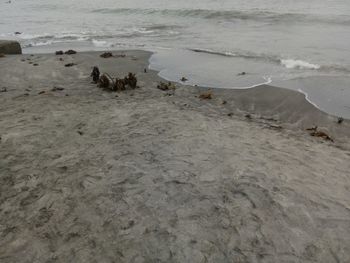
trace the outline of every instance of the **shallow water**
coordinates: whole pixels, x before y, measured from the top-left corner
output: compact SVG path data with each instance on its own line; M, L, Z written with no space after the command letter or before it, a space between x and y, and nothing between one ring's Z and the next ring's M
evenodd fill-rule
M10 38L19 40L24 47L24 52L41 52L71 46L84 50L127 49L131 48L151 50L156 52L151 61L151 67L160 70L163 77L174 80L184 75L190 79L189 83L215 87L246 88L262 83L270 83L306 92L309 98L323 110L350 118L350 100L348 96L350 72L350 49L347 45L350 41L350 2L346 0L264 0L219 0L184 1L154 0L147 1L135 0L122 1L108 0L95 1L89 0L62 1L44 0L13 0L9 3L0 2L0 38ZM316 82L320 88L309 88L313 80L320 76L327 78L327 82ZM338 109L330 109L329 103L323 103L330 98ZM247 73L243 76L237 75L243 71ZM18 36L13 32L21 32Z

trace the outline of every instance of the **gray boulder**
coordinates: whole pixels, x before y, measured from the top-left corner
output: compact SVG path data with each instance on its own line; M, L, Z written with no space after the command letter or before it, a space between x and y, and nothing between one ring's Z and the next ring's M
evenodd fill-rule
M0 40L0 54L22 54L22 50L20 44L16 41L4 40Z

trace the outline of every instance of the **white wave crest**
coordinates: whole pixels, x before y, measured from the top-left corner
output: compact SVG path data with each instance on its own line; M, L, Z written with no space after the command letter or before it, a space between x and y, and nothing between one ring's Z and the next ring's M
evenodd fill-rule
M290 59L281 59L281 64L287 68L290 69L320 69L320 65L314 64L312 64L306 61Z
M92 39L92 42L94 46L99 47L111 47L111 44L106 41L100 40Z

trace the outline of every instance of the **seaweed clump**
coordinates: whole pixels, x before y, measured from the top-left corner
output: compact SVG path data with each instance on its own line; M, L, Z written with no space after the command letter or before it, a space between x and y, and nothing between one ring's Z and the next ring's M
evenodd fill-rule
M97 83L100 88L109 89L107 90L114 91L120 91L125 90L128 88L133 89L138 88L137 83L138 81L136 77L136 74L130 72L128 75L123 78L117 78L113 79L111 76L106 73L105 73L101 75L100 74L99 68L95 66L92 71L91 76L93 78L93 82Z
M113 54L110 52L106 52L102 54L99 56L103 58L108 58L113 57Z
M174 90L175 90L175 88L174 84L173 84L170 82L166 83L164 82L160 82L157 86L157 88L163 91Z
M98 67L96 65L95 67L94 65L93 70L91 74L92 79L93 77L93 82L96 83L98 82L100 76L100 72Z
M199 95L199 98L204 100L205 98L205 100L212 99L212 92L210 91L206 92L205 92Z
M312 127L307 129L306 130L310 132L310 136L317 137L324 139L324 140L334 142L334 141L326 132L320 131L319 131L317 126Z

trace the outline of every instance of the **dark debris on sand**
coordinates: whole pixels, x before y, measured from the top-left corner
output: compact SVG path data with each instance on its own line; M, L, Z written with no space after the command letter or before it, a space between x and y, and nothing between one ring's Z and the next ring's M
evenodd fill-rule
M334 142L334 141L326 132L320 131L318 130L318 126L313 126L315 127L308 128L305 130L309 131L310 136L317 137L324 139L324 140Z
M97 83L100 77L100 72L98 67L96 65L95 67L94 65L93 70L90 76L93 78L93 82L96 83Z
M90 75L93 79L93 82L97 84L101 88L107 89L111 91L118 91L125 90L128 88L133 89L138 88L137 83L138 81L136 77L136 74L129 72L128 75L123 78L117 78L113 79L111 76L106 73L105 73L101 75L98 67L94 66L92 71Z
M78 53L74 50L70 50L72 49L68 50L64 53L68 55L70 55Z
M76 63L68 63L63 66L67 67L71 67L77 65Z
M212 91L207 91L209 92L205 92L199 95L199 98L204 100L205 98L205 100L212 99Z
M164 82L160 82L157 86L157 88L163 91L174 90L175 90L176 86L175 88L175 85L170 82L166 83Z
M102 58L108 58L113 57L113 54L110 52L106 52L102 54L99 56Z

